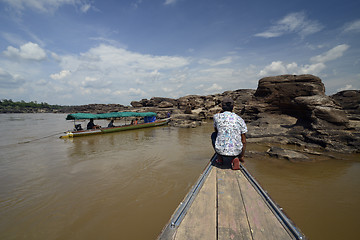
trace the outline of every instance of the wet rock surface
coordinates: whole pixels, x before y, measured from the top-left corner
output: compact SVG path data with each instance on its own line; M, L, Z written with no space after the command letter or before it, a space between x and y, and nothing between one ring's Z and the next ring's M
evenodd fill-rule
M306 155L297 151L285 149L278 147L271 147L267 152L270 156L274 157L288 159L286 160L293 161L312 161Z

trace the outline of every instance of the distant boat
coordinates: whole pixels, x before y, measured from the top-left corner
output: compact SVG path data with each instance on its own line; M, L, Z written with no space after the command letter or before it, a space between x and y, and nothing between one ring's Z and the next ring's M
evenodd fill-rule
M153 112L112 112L110 113L97 114L85 113L76 113L67 115L66 120L74 120L74 129L68 131L62 136L59 138L69 138L100 134L110 133L122 131L142 128L146 128L159 126L167 124L171 120L168 118L157 120L156 117L157 114ZM131 121L131 123L119 126L109 127L102 127L91 129L84 130L81 125L76 123L77 120L91 119L95 120L104 119L119 119L121 118L143 118L142 122L135 121Z

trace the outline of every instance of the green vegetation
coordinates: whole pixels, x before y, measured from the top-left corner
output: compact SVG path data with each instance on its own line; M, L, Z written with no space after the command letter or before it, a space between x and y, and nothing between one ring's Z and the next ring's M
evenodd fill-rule
M3 113L12 113L33 112L42 112L40 111L47 112L51 112L62 108L62 106L58 105L49 105L48 103L40 102L42 103L33 102L35 101L26 102L22 100L20 101L15 101L15 102L10 99L9 100L5 99L1 100L0 101L0 112Z

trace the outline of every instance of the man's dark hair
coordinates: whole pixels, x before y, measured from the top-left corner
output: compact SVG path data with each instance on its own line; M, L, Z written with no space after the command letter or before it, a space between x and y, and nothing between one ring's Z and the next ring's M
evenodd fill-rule
M222 102L222 107L223 111L230 111L230 112L232 111L234 106L234 102L231 98L225 97Z

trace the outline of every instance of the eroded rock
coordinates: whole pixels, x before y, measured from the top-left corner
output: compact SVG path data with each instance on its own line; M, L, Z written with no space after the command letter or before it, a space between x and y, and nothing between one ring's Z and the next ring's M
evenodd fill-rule
M290 161L311 161L311 159L304 154L300 153L296 151L285 149L277 147L271 147L267 152L269 155L273 157L282 158L286 159Z

